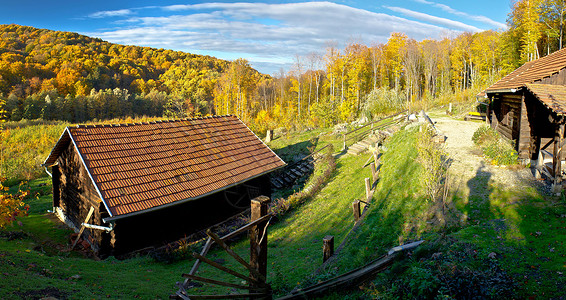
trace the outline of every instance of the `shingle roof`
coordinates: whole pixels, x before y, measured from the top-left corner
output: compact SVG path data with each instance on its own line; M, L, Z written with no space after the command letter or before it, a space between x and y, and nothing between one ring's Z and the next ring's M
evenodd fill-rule
M235 116L220 116L213 117L131 124L111 125L82 125L67 128L43 165L48 166L54 164L60 154L72 140L78 150L87 169L112 217L126 215L165 205L196 199L265 174L285 165L283 161L273 152Z
M551 110L558 114L566 115L566 86L543 84L526 84L525 87L540 101L547 107Z
M526 63L509 74L485 90L487 93L518 88L528 83L533 83L551 75L566 67L566 48L565 48L546 56Z

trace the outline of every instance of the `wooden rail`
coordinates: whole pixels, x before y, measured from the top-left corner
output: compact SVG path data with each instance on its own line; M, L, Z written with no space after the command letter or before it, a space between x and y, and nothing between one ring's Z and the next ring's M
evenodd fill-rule
M365 125L355 129L348 132L343 135L343 150L346 150L347 142L353 140L356 142L362 138L370 132L374 130L381 129L396 123L398 121L393 120L384 124L381 124L375 128L373 125L388 119L392 119L402 114L408 112L405 110L371 122ZM366 127L370 127L369 129Z
M392 248L387 254L377 259L366 265L331 279L306 288L295 291L283 297L276 299L279 300L302 299L311 299L316 297L320 297L331 292L350 288L354 288L358 286L362 283L373 278L374 275L382 271L392 264L399 252L412 249L420 245L423 241L416 242Z

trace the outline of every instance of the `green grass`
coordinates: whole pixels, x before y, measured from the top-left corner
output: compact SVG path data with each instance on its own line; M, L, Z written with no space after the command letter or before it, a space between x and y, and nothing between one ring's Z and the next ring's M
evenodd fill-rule
M41 178L30 182L23 188L30 187L32 197L26 200L30 206L30 215L20 219L22 225L14 224L9 232L25 232L23 236L15 240L10 240L6 237L0 238L0 264L7 271L0 273L0 299L27 298L21 295L48 295L48 288L53 288L64 297L77 298L105 298L108 294L113 298L132 298L138 295L142 298L166 298L175 291L175 282L184 280L180 275L189 271L193 260L183 260L170 264L160 263L148 257L140 257L120 261L112 258L102 261L95 261L75 253L63 252L70 232L45 212L51 208L50 178ZM317 195L304 204L293 210L269 228L269 260L268 277L276 294L283 295L297 286L308 282L310 274L322 264L322 238L331 233L334 237L339 244L353 226L351 204L354 199L361 199L365 193L364 178L370 176L370 171L367 167L363 173L360 168L370 155L361 155L356 157L345 157L339 160L331 182ZM224 252L216 248L208 256L226 266L246 273L242 267ZM202 264L198 275L239 283L238 279ZM206 285L190 291L199 294L231 292L228 288ZM230 243L234 250L245 258L249 257L248 243L246 239ZM279 139L280 145L301 143L294 135L292 140ZM318 133L305 132L301 138L309 139ZM71 279L75 275L80 275L80 279ZM328 137L321 140L333 141ZM12 192L18 191L14 186Z
M417 159L416 141L418 131L400 131L387 142L379 181L370 207L360 227L353 233L352 201L365 197L364 178L371 175L370 169L361 167L369 157L369 153L353 156L343 156L337 160L337 167L330 180L318 194L271 224L268 232L268 280L278 296L365 264L398 244L423 238L426 242L410 255L400 259L388 270L378 275L375 280L362 286L360 290L334 293L327 299L386 298L432 298L447 295L464 299L468 293L482 293L493 298L530 298L555 298L563 295L566 267L566 199L549 196L534 188L497 186L488 172L480 173L468 183L469 187L481 192L465 196L457 194L449 201L459 224L446 228L428 222L435 204L427 199L418 180L423 169ZM27 200L30 205L30 215L0 234L0 299L38 298L51 295L60 298L166 298L176 290L175 282L184 280L180 275L190 270L193 260L187 259L169 263L158 262L146 255L118 261L112 257L101 262L83 256L80 252L64 252L70 231L48 215L45 210L51 209L50 185L48 177L28 182L32 197ZM292 155L295 147L305 149L305 141L321 146L325 142L341 143L339 139L329 137L328 130L291 135L274 140L272 147ZM345 246L333 262L322 270L322 238L334 234L336 247L348 236ZM243 267L216 246L207 257L246 274ZM242 281L203 264L197 275L238 283ZM196 294L231 293L229 288L205 285L190 290ZM248 240L242 239L228 244L245 259L249 258Z

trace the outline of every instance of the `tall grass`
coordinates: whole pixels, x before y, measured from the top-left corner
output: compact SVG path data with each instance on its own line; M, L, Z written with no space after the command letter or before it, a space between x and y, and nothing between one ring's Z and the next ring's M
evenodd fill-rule
M61 123L56 125L28 125L23 128L5 129L0 132L1 137L0 146L0 177L7 179L8 185L20 180L27 180L39 177L43 171L41 164L47 157L66 126L71 125L66 123Z

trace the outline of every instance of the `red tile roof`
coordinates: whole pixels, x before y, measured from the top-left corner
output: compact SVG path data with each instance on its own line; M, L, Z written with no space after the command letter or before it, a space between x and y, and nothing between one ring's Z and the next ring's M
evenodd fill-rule
M561 69L566 68L566 47L560 50L541 58L526 63L509 74L485 90L488 93L493 92L503 91L511 89L516 89L526 84L542 80L543 78L548 77L560 71Z
M74 143L112 218L140 212L165 205L170 205L199 198L270 172L286 164L273 152L235 116L218 116L213 117L131 124L109 125L82 125L67 128L43 165L49 166L55 163L58 157L71 141Z
M552 111L558 114L566 115L566 86L543 84L526 84L525 87L540 101L547 107Z

